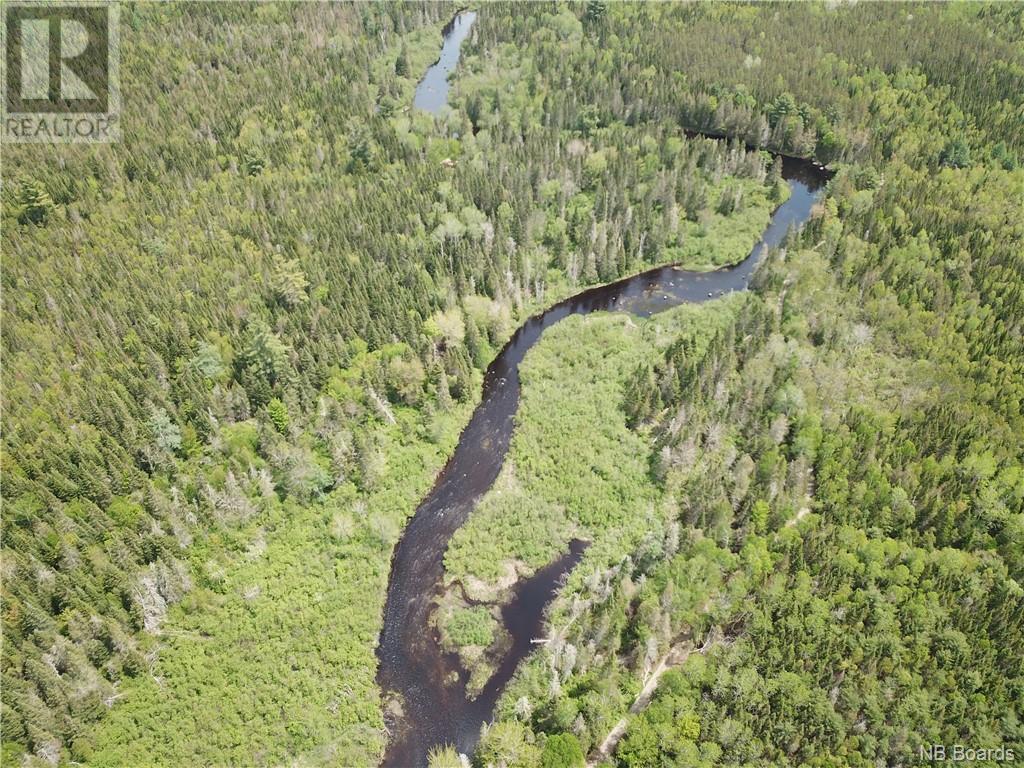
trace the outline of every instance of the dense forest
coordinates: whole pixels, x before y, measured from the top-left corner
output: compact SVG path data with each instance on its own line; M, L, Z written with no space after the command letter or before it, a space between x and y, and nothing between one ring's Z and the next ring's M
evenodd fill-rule
M519 61L519 93L545 93L555 61L578 56L574 71L598 70L597 84L575 78L579 103L541 113L573 124L674 119L687 128L741 136L748 142L841 163L825 203L809 225L763 266L754 293L709 343L702 332L688 331L634 370L618 402L622 418L649 442L651 480L660 491L658 525L645 518L641 544L583 562L554 608L546 644L515 680L476 755L482 765L570 765L590 753L592 761L623 765L909 765L928 744L1002 745L1021 754L1024 644L1022 429L1024 240L1024 179L1017 167L1022 112L1019 85L979 97L1020 66L1019 10L893 6L834 9L804 7L608 6L591 4L577 27L563 10L564 35L536 33L545 23L517 12L482 19L497 41L531 39L528 56L509 43L490 76ZM615 58L618 45L587 47L588 38L615 36L631 54L602 69L601 57ZM866 46L883 49L906 59L866 64ZM817 45L813 64L802 63L796 35ZM998 45L981 54L980 49L988 24L999 30ZM980 52L969 68L946 47ZM718 47L696 44L697 37L746 42ZM911 23L931 31L914 40L899 28ZM652 697L640 687L668 667ZM632 36L633 15L657 17ZM618 722L625 726L617 745L606 741ZM570 367L576 353L568 347L558 357ZM524 407L522 434L534 428ZM1006 59L984 61L997 48Z
M2 200L2 759L5 765L376 765L389 738L374 670L392 548L453 447L479 396L482 372L522 319L566 295L666 262L707 269L742 259L787 191L771 152L812 157L837 171L811 221L766 260L751 292L638 320L622 313L569 319L549 331L523 364L523 398L509 459L498 482L449 546L438 630L483 685L501 651L503 586L551 561L577 536L591 544L549 611L547 636L510 685L472 760L480 766L661 765L909 765L929 743L1024 749L1024 13L1021 4L623 4L589 3L483 4L462 55L449 108L437 117L410 109L415 83L434 59L455 4L126 3L121 7L123 138L117 145L5 146ZM433 765L460 764L452 749L437 749Z

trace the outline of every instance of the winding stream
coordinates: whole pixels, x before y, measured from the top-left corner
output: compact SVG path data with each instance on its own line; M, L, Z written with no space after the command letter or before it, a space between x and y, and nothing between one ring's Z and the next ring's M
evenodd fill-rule
M578 562L585 545L574 541L568 553L516 586L513 599L502 610L504 623L513 645L479 697L466 698L466 676L455 657L440 650L437 634L428 621L433 601L442 593L443 557L449 541L499 474L510 442L520 395L519 364L547 327L570 315L604 311L622 311L645 317L685 302L703 302L733 291L744 290L766 249L779 245L790 228L806 222L829 174L806 159L783 158L783 176L791 188L791 197L776 209L762 238L742 263L711 272L691 272L668 265L579 293L524 321L485 373L481 400L461 436L455 451L408 524L394 552L379 648L378 682L388 700L400 702L401 713L388 715L391 739L383 765L404 768L426 765L428 751L433 745L452 744L463 753L470 753L477 741L481 724L490 720L497 699L519 663L531 650L531 639L542 633L543 611L566 574ZM444 51L417 89L416 106L438 112L447 101L447 76L458 60L458 49L476 15L464 11L446 29ZM421 101L421 88L437 94L439 75L445 79L442 101ZM443 65L447 68L441 76L434 72Z
M448 78L458 63L460 56L462 43L468 35L477 14L473 11L461 11L442 29L443 39L442 49L438 59L428 70L417 86L413 102L414 108L437 114L447 105L449 89Z

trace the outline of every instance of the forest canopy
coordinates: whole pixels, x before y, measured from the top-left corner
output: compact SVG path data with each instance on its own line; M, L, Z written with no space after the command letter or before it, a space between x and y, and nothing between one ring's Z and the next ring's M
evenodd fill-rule
M579 765L586 755L612 765L902 765L925 744L1003 745L1024 756L1024 70L1024 11L1019 3L482 3L453 79L449 107L436 116L411 109L413 93L458 6L448 3L122 3L122 141L109 145L5 145L2 204L2 762L26 765L374 765L389 738L375 657L394 543L452 450L479 396L483 372L524 318L579 290L670 262L704 270L742 260L787 192L777 152L830 165L835 174L810 221L767 258L750 292L640 323L623 314L573 319L552 329L523 365L524 395L506 472L446 553L447 582L478 580L489 608L449 604L441 628L452 648L500 646L498 578L511 560L526 574L553 560L579 534L592 544L547 613L551 641L536 650L508 687L473 759L480 765ZM460 759L439 744L432 765ZM620 741L599 752L620 719Z

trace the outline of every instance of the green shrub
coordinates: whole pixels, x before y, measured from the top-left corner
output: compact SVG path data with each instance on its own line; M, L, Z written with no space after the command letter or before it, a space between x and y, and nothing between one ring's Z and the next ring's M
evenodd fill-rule
M446 623L445 630L451 642L458 647L473 645L486 647L492 643L497 626L497 622L486 607L476 606L471 608L457 610Z
M562 733L550 736L546 739L541 756L541 768L576 768L584 764L584 755L578 739L571 733Z

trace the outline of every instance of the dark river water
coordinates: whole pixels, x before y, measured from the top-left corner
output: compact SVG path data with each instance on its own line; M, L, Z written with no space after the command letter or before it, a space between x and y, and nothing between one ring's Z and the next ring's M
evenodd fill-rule
M454 453L415 512L394 552L378 654L378 682L387 700L399 701L402 715L388 717L391 739L383 765L404 768L426 765L428 751L433 745L452 744L461 752L470 753L476 743L482 723L489 721L499 695L519 664L531 650L531 640L543 633L543 612L568 571L580 560L585 544L573 541L569 552L516 586L513 600L502 609L504 623L512 638L512 647L481 694L473 700L466 697L466 678L455 656L441 652L436 632L428 621L433 602L442 592L444 554L451 536L464 523L480 497L491 487L501 468L509 446L520 395L519 364L547 327L570 315L604 311L622 311L645 317L685 302L700 303L734 291L744 290L766 249L780 244L790 228L806 221L830 173L803 159L783 158L783 176L791 188L791 197L776 209L760 241L742 263L711 272L690 272L666 265L613 283L585 290L526 320L486 370L481 400L461 435ZM416 105L437 112L447 97L447 76L459 58L458 49L476 15L465 11L450 24L440 61L432 67L417 90Z
M416 89L413 103L413 107L437 114L448 102L449 86L448 79L459 61L462 43L468 34L477 14L473 11L463 11L456 15L442 31L444 36L442 49L438 60L428 70Z

